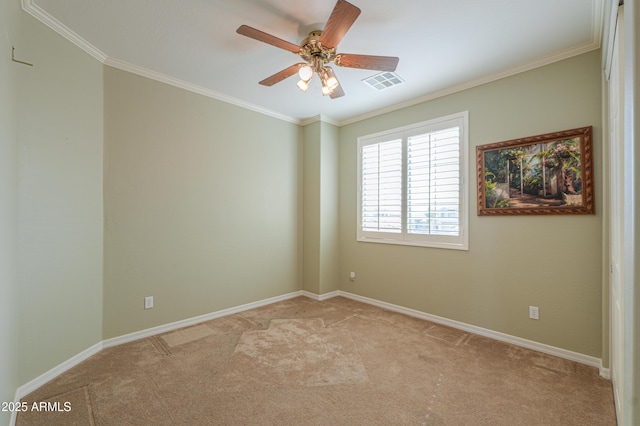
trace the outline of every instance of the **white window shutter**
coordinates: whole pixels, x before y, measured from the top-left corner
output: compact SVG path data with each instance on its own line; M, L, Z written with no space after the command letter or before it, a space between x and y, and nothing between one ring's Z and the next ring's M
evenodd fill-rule
M468 233L466 229L468 223L467 204L468 184L463 177L467 168L468 134L468 113L464 112L398 129L358 138L358 241L411 245L468 250Z
M407 143L407 201L408 205L407 220L407 232L411 234L442 235L459 235L460 225L460 166L459 129L456 127L409 137Z
M402 226L402 140L397 140L363 146L362 152L362 180L361 184L362 230L367 231L400 233Z

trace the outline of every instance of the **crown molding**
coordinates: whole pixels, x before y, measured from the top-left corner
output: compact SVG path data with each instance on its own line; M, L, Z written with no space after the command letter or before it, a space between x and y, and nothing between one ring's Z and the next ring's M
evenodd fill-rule
M468 82L453 86L396 104L367 113L359 115L341 121L336 125L343 126L361 121L429 101L459 92L521 73L598 49L601 47L605 13L606 0L592 0L593 18L591 25L591 39L590 41L554 54L537 59L515 67L505 71L488 75Z
M192 92L246 109L253 111L278 119L295 124L300 125L301 121L297 119L223 94L179 79L110 57L74 32L33 2L33 0L21 0L23 10L28 13L103 64L177 87Z
M84 51L97 60L104 63L107 58L107 55L85 40L37 5L31 0L22 0L22 6L23 10L31 15Z
M320 114L313 117L303 120L299 121L299 125L304 126L317 122L322 122L330 124L335 126L338 127L341 125L340 122L329 117L321 114Z
M492 74L467 82L434 92L383 108L340 121L338 125L339 127L351 124L392 112L439 98L450 95L479 86L528 71L566 59L600 48L599 38L597 42L591 41L556 54L545 57L510 69L506 71Z
M31 0L21 0L23 10L30 14L102 63L110 66L196 93L291 123L303 126L319 121L328 123L340 127L392 112L449 95L508 77L601 48L604 19L605 0L592 0L593 16L590 41L558 53L537 59L502 72L492 74L467 82L437 91L380 109L339 121L320 115L302 120L273 111L176 78L110 57L85 40L37 5Z
M217 100L231 104L288 122L300 125L300 120L241 100L182 80L123 61L109 57L103 61L103 64L154 80Z

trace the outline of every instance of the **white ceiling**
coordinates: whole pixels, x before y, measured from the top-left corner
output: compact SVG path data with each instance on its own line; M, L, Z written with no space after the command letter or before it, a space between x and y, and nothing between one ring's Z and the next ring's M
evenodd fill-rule
M294 122L301 122L320 115L327 120L342 124L489 81L595 49L600 46L603 0L348 0L363 11L337 48L338 52L400 57L397 73L407 82L379 92L361 82L376 71L334 67L346 95L334 100L322 96L318 83L312 84L307 94L297 90L295 76L270 87L258 86L259 81L299 61L297 55L237 34L235 30L243 23L298 45L311 30L323 28L335 4L335 0L24 0L23 8L104 63Z

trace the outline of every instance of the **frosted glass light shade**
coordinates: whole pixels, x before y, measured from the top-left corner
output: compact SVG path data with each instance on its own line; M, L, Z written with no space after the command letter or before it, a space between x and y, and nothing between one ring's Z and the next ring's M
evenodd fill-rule
M306 92L309 86L307 81L301 79L297 84L297 87L304 92Z
M310 80L313 74L313 72L312 68L308 65L304 65L299 68L299 72L298 73L301 80L308 81Z

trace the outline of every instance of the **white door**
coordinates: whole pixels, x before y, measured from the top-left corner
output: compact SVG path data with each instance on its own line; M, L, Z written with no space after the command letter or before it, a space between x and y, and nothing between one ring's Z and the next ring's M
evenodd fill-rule
M610 239L610 337L611 375L615 396L619 424L623 424L620 402L624 400L623 390L624 386L623 358L624 354L624 319L622 263L623 244L623 212L622 195L624 190L623 167L623 117L622 108L623 82L621 65L619 59L619 48L622 44L622 14L619 14L616 27L608 85L609 93L609 126L610 162L609 166L610 174L609 178L610 182L609 192L610 196L610 219L609 223Z

